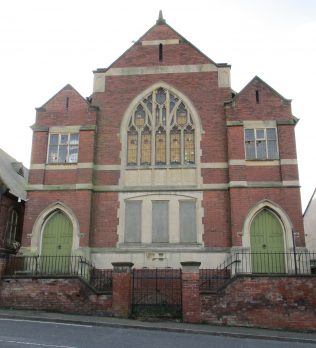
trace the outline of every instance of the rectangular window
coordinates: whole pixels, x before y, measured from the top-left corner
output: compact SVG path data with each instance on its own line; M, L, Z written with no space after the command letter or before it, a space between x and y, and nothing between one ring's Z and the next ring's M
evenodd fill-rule
M245 154L247 160L272 160L280 158L278 154L277 133L276 128L253 128L249 129L245 129Z
M140 243L141 241L141 207L142 209L141 201L128 201L126 202L125 211L125 227L124 242L127 243Z
M168 243L169 241L169 206L168 201L152 201L152 242L155 243Z
M180 228L180 242L183 243L196 243L197 241L196 228L196 205L195 201L179 201L179 206Z
M79 133L75 133L55 134L51 133L49 137L48 156L47 163L77 163L78 161L79 136Z

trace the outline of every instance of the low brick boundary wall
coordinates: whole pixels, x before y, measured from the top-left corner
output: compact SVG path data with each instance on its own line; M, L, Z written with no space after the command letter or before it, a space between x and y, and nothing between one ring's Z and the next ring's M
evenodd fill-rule
M183 321L197 323L201 322L220 325L242 326L309 331L316 331L316 276L261 276L249 275L237 276L218 293L213 293L199 290L200 281L199 262L182 262L182 303ZM0 307L6 308L42 310L59 312L110 316L127 317L131 314L132 303L131 299L132 293L132 263L113 263L113 294L98 294L84 282L78 278L73 277L63 278L6 277L0 278Z
M316 277L309 276L239 276L218 294L200 293L201 305L201 321L208 323L221 325L244 326L280 329L316 331Z
M77 278L65 278L55 279L51 278L47 279L41 278L5 278L1 280L0 291L0 307L5 308L43 310L68 313L108 315L112 315L112 295L99 295L94 293L87 285Z

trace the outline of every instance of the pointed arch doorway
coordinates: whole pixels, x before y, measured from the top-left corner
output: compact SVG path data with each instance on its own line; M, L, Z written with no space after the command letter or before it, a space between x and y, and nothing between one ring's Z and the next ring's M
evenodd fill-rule
M68 274L71 264L71 255L73 240L73 227L71 222L67 215L59 210L50 216L44 226L42 237L41 255L42 259L41 268L46 273L51 273Z
M41 256L70 256L71 254L73 238L73 229L72 224L69 218L62 211L58 210L58 211L53 213L48 219L44 227L42 240Z
M284 235L283 228L279 219L273 212L265 208L256 214L251 224L250 233L252 273L285 273L285 260Z

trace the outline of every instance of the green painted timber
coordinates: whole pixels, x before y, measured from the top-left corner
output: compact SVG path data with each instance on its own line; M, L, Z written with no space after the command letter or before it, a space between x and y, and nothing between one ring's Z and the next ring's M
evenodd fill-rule
M284 245L283 230L280 222L274 214L267 209L264 209L256 215L251 225L250 238L251 242L252 264L252 273L285 273L285 264Z
M54 273L66 273L70 265L69 262L70 262L68 257L71 256L72 245L73 239L73 231L72 224L68 217L62 212L58 211L53 214L49 219L45 225L43 233L42 242L42 246L41 255L44 256L43 261L42 267L48 271L52 271Z

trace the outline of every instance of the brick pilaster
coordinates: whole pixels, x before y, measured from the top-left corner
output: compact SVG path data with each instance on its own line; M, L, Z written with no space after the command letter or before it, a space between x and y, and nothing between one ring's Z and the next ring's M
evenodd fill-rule
M182 301L183 321L190 323L199 323L201 320L201 305L200 301L199 280L199 272L200 262L181 262L182 270Z
M112 281L113 279L112 302L112 309L114 316L127 318L130 314L131 310L131 274L133 263L123 262L116 262L111 264L114 266L113 272L113 276Z

